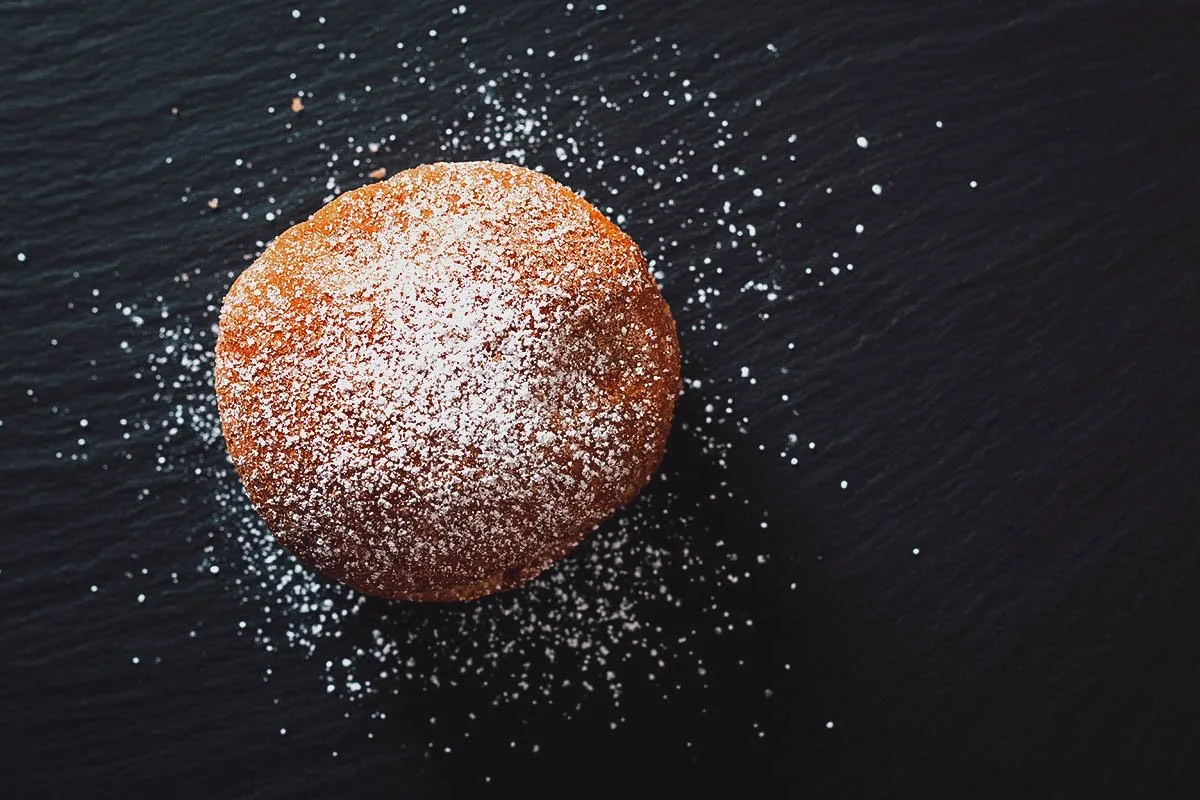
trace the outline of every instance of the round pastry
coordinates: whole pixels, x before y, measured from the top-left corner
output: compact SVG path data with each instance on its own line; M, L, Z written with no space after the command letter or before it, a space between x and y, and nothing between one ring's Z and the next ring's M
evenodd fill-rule
M215 386L227 449L252 502L280 543L311 568L367 594L410 600L466 600L525 583L563 555L647 484L663 455L680 381L678 340L670 312L635 242L590 204L550 178L518 166L475 162L428 164L342 195L278 237L234 283L223 303L216 351Z

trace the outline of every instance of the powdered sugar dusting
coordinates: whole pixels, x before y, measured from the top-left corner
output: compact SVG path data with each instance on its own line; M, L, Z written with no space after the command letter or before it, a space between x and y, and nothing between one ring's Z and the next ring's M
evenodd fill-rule
M344 196L278 240L237 280L224 305L215 373L226 439L249 492L282 542L320 570L365 590L397 596L469 597L535 574L638 491L660 459L678 384L678 352L673 323L635 244L591 208L545 177L518 167L482 162L425 166Z
M282 164L255 157L250 145L230 164L224 185L191 187L178 175L183 209L244 227L245 249L228 255L215 276L206 263L187 270L179 279L207 308L193 317L164 321L144 375L152 381L155 404L147 419L132 422L162 453L159 470L194 473L193 437L203 445L201 480L210 490L211 521L202 532L201 574L235 591L246 611L235 631L271 653L286 649L307 654L324 689L382 717L376 696L470 691L485 706L540 705L571 716L584 707L612 726L621 724L628 695L670 697L706 687L723 664L739 667L754 621L737 598L752 588L769 559L752 536L729 540L726 519L752 530L770 524L765 512L734 494L727 471L731 454L757 448L803 470L834 447L802 428L797 401L773 394L804 355L803 343L773 325L800 298L871 274L865 247L888 220L864 210L865 231L857 236L851 223L825 236L805 216L859 188L867 203L888 203L889 193L872 194L871 181L890 186L888 175L846 170L835 175L809 176L792 151L798 132L753 130L753 97L726 98L704 86L708 58L660 36L629 41L627 50L640 65L631 76L593 70L594 46L584 37L550 50L517 49L507 58L481 54L445 27L437 38L396 41L391 78L363 86L349 67L365 61L320 39L314 47L344 81L333 89L294 73L295 95L305 98L303 114L285 113L287 97L267 111L299 156ZM520 589L471 603L431 607L377 602L312 573L277 545L248 502L225 457L211 385L217 308L234 277L267 247L267 239L385 167L390 175L415 164L472 159L495 159L546 171L573 188L635 237L673 308L683 343L683 396L667 461L651 486L552 568ZM758 440L756 412L768 390L771 410L795 419L796 433L781 444ZM776 254L780 228L815 230L811 249ZM679 129L640 137L629 119L666 112ZM521 434L552 452L560 446L557 427ZM864 151L847 135L843 157L861 160ZM131 308L138 319L156 319L157 303ZM321 34L320 19L307 14L296 23ZM220 211L209 210L202 201L220 195ZM810 194L795 185L820 180Z

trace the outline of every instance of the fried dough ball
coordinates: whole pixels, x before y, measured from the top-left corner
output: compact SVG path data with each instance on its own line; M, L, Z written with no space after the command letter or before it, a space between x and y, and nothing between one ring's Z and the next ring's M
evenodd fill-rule
M278 237L233 284L221 309L214 384L227 448L250 499L280 543L305 564L366 594L406 600L467 600L525 583L566 553L645 486L661 461L680 384L680 352L673 319L637 245L589 203L543 174L508 164L474 162L429 164L344 194Z

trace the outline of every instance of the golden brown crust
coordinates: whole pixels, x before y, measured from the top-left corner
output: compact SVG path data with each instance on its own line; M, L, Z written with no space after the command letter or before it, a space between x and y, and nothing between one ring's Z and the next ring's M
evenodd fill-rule
M517 586L537 575L643 488L661 461L679 386L679 351L673 319L635 243L591 205L547 177L519 167L479 162L425 165L343 195L279 237L233 285L222 308L215 383L227 447L248 494L276 537L304 563L363 592L397 599L462 600Z

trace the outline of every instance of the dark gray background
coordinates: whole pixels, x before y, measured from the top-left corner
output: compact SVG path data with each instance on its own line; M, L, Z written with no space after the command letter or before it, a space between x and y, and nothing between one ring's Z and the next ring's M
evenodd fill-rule
M694 3L674 10L647 3L568 4L411 4L179 2L0 2L0 314L5 352L0 383L0 716L7 728L0 782L7 796L419 797L514 789L537 796L741 792L756 796L895 797L915 790L965 797L1195 796L1197 563L1195 409L1199 393L1196 15L1186 3L933 4L916 11L874 3ZM394 171L435 158L505 157L445 134L475 89L468 64L527 68L551 129L579 118L566 97L602 85L609 96L578 136L599 158L649 148L687 155L660 186L577 169L563 180L618 212L654 261L679 320L689 380L665 469L673 492L651 489L630 518L673 517L665 545L744 559L753 576L723 590L699 587L662 626L706 630L713 607L755 624L695 639L712 671L701 687L678 656L656 680L629 679L620 711L597 701L573 713L579 690L549 689L549 702L490 705L497 685L432 688L397 678L375 698L325 691L325 651L266 650L245 634L271 616L239 578L219 442L165 431L174 409L205 404L146 377L149 361L166 353L162 329L194 324L192 343L211 346L212 309L247 253L321 204L328 176L351 189L377 164ZM394 611L372 601L345 628L338 647L370 646L373 626L439 628L441 607ZM715 97L706 109L651 100L684 76ZM397 137L367 165L346 164L347 138ZM170 317L133 328L114 303L170 308ZM552 139L524 159L562 177ZM287 103L299 86L315 95L289 133ZM686 269L707 257L724 270L698 279ZM733 398L736 413L714 420L704 406ZM421 43L432 68L400 65ZM758 280L779 285L776 301L744 285ZM717 221L731 196L739 234ZM331 168L322 140L344 156ZM722 293L693 301L701 285Z

